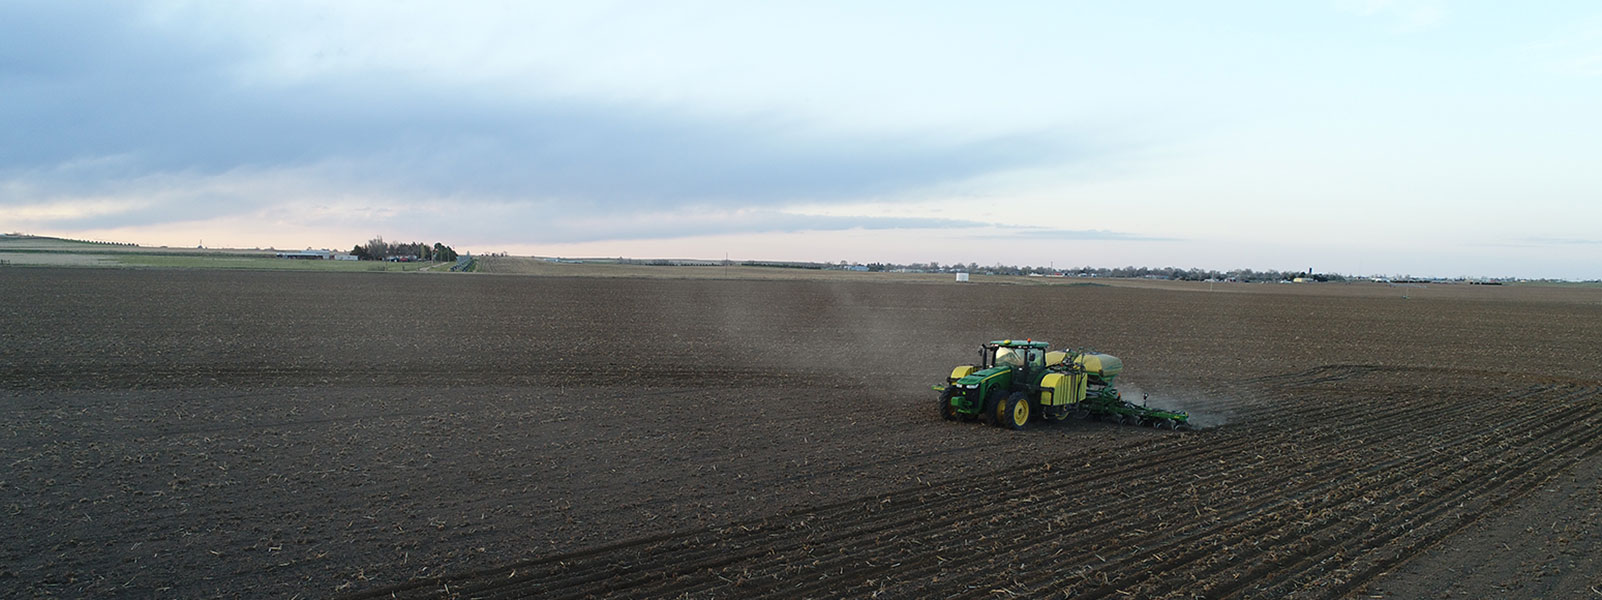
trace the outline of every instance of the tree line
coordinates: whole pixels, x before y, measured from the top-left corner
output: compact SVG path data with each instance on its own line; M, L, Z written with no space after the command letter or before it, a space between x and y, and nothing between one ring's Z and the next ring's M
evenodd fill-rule
M394 242L387 242L380 236L371 240L365 245L356 245L350 253L362 260L408 259L426 261L458 261L458 253L451 247L438 242L431 245L419 242L402 243Z
M758 267L806 269L864 269L874 272L950 273L961 272L981 274L1027 276L1032 275L1078 277L1131 278L1156 278L1178 280L1204 281L1271 282L1306 278L1321 282L1332 281L1346 281L1348 277L1338 274L1295 271L1236 269L1225 271L1170 267L1155 268L1130 266L1113 268L1088 266L1073 268L1004 265L982 266L975 262L946 264L935 262L906 264L874 262L864 264L845 261L834 263L791 261L738 261L651 259L619 259L609 261L627 264L670 266L682 266L730 264Z
M1102 267L1053 268L1049 267L1004 265L982 266L976 263L942 265L938 262L902 264L882 263L865 264L868 271L962 272L1002 275L1058 275L1074 277L1154 278L1201 281L1207 280L1252 282L1289 280L1299 277L1310 278L1317 281L1343 281L1347 279L1344 275L1306 271L1292 271L1237 269L1223 271L1192 268L1162 267L1158 268L1129 266L1112 268Z

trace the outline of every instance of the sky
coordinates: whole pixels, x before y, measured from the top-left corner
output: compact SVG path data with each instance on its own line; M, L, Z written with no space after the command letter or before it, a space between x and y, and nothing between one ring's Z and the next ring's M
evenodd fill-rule
M1599 279L1602 271L1602 4L1354 0L1291 2L744 2L96 2L4 0L0 16L0 231L157 245L347 249L371 238L444 243L476 253L820 261L1280 269L1354 274Z

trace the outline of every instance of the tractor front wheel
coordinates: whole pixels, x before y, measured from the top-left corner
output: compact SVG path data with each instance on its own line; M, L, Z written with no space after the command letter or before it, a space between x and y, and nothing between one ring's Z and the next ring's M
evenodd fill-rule
M1026 394L1018 391L1008 396L1004 402L999 403L995 410L995 419L1000 426L1010 429L1017 430L1022 429L1027 423L1031 415L1031 407Z
M979 415L981 421L986 424L1000 426L1001 421L998 417L998 411L1000 407L1005 405L1007 396L1005 390L998 390L990 395L984 402L981 407Z
M954 395L952 390L949 388L940 395L940 414L945 420L954 421L958 420L959 416L956 407L952 405L951 401Z

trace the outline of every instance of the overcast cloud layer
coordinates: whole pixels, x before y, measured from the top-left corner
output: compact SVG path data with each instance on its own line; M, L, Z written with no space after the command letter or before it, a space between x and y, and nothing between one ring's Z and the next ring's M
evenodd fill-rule
M1167 3L1119 7L1054 2L985 7L929 4L557 3L497 7L415 3L3 3L0 12L0 230L179 244L204 235L215 245L347 246L377 233L395 239L442 239L464 248L538 253L743 255L750 258L1302 268L1309 261L1348 272L1602 277L1598 156L1602 10L1554 5L1519 10L1429 2L1337 2L1324 5L1219 9ZM761 236L835 232L813 250Z
M697 115L623 101L591 101L503 96L493 85L439 89L396 72L382 70L281 85L255 83L238 70L255 59L248 49L225 39L207 42L169 26L152 25L123 5L7 5L1 23L8 94L0 118L18 125L1 132L0 161L13 192L2 199L12 207L143 191L138 206L106 206L37 219L35 226L92 229L251 213L266 203L283 201L282 190L248 185L227 190L199 184L226 176L288 174L322 187L304 192L332 196L350 190L412 203L446 198L453 202L511 204L549 220L541 241L676 236L749 229L960 226L952 220L798 218L715 218L674 230L567 230L564 213L661 212L755 209L799 201L820 202L895 195L1015 168L1060 162L1072 155L1063 142L1036 135L963 139L936 135L878 136L810 133L781 117ZM210 188L205 194L171 193L186 186Z

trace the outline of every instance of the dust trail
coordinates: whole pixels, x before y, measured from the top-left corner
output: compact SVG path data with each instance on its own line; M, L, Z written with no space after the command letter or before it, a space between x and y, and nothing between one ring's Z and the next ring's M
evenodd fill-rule
M1143 403L1152 408L1186 411L1189 415L1189 424L1196 428L1204 429L1225 425L1231 422L1230 415L1222 408L1226 403L1221 399L1193 392L1161 390L1146 390L1136 383L1129 381L1119 380L1116 385L1126 400L1139 404Z

